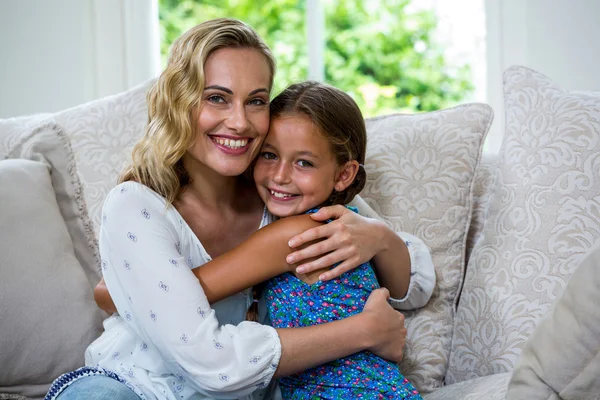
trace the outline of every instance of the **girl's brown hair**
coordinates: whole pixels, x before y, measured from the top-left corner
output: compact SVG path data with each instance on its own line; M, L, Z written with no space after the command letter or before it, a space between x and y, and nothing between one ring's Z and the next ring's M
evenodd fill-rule
M366 173L364 165L367 141L366 129L363 116L355 101L345 92L330 85L313 81L306 81L301 83L293 84L282 91L270 104L271 118L287 115L303 115L309 118L329 143L339 165L343 165L349 161L356 160L359 164L359 169L354 181L347 189L341 192L334 191L325 205L347 204L363 189L366 182Z
M254 49L263 54L269 65L271 74L270 90L272 85L275 71L275 63L272 53L257 33L249 26L238 20L223 18L204 22L190 29L177 39L172 45L167 66L148 93L147 98L149 123L142 138L134 147L132 154L132 163L121 176L120 182L133 180L143 184L163 196L171 204L189 182L189 177L183 166L182 158L194 139L194 129L192 123L193 112L198 109L205 82L204 66L209 56L217 50L224 48L245 48Z

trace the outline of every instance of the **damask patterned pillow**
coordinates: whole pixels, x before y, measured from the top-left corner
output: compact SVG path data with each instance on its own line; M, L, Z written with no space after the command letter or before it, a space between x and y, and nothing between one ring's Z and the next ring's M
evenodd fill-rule
M22 136L28 133L43 121L48 118L51 114L37 114L33 115L10 118L0 119L0 159L7 158L7 156L13 147L17 146L20 141Z
M146 101L146 92L154 79L117 95L110 96L68 109L55 114L54 118L67 134L71 143L76 159L78 171L84 190L84 195L96 235L100 227L101 211L102 205L107 194L117 183L118 178L125 166L129 162L132 148L142 135L148 119Z
M368 179L361 196L388 224L394 231L404 231L418 236L429 246L436 269L437 282L431 300L426 307L407 314L408 339L401 370L424 394L442 385L448 363L455 305L463 275L466 239L471 216L474 176L480 161L483 141L493 118L493 112L489 106L482 104L469 104L435 112L412 115L390 115L367 120L368 142L366 167Z
M562 295L553 305L552 309L541 321L525 345L513 372L506 397L511 400L550 399L560 400L598 399L600 392L600 381L598 377L600 369L600 312L597 307L600 302L600 247L597 246L588 253L573 273Z
M600 240L600 93L581 93L565 91L545 76L525 67L512 67L504 73L504 87L506 118L506 131L499 157L499 162L489 210L482 234L471 255L457 312L447 383L459 382L472 378L512 370L524 344L556 298L561 294L575 267L583 256Z

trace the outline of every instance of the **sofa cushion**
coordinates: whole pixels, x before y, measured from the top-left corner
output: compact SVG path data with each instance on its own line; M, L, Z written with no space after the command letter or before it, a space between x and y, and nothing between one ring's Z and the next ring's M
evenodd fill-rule
M512 370L524 344L552 304L561 294L575 267L581 259L600 239L600 94L570 92L562 89L546 76L524 67L512 67L504 73L506 131L501 149L490 206L481 237L475 246L469 262L455 322L452 353L446 382L451 383L491 374Z
M507 388L511 374L509 373L502 373L474 379L446 386L437 390L434 392L424 396L424 400L495 400L514 399L507 395ZM552 400L545 397L544 400Z
M573 274L563 293L550 312L540 323L526 343L511 378L507 397L514 400L559 398L564 400L591 399L600 394L600 382L598 376L600 366L600 299L600 247L596 247L584 258Z
M27 397L15 394L0 394L0 400L29 400Z
M147 122L148 116L146 102L146 93L154 79L125 92L96 100L57 113L53 117L67 135L72 145L76 160L79 177L85 190L84 195L96 236L100 226L102 205L107 194L117 183L119 175L130 161L132 148L142 135Z
M489 106L481 104L469 104L435 112L412 115L390 115L367 120L368 142L366 164L368 179L361 196L389 225L394 231L403 231L415 234L429 246L436 269L437 281L431 300L425 308L406 314L408 334L405 357L401 365L402 372L424 393L442 386L449 356L455 304L462 280L467 232L470 220L475 172L480 160L483 142L493 118L493 112Z
M75 254L74 246L65 221L58 204L51 174L56 172L47 162L18 159L0 160L0 203L4 212L0 212L0 305L0 366L0 392L20 394L33 398L42 398L53 380L59 375L83 365L85 348L101 333L103 314L95 305L91 285ZM64 151L64 144L54 140L54 144Z
M475 244L481 235L488 210L490 201L491 191L497 166L498 156L494 153L488 153L484 152L482 156L481 162L477 168L473 190L473 204L472 217L468 232L466 248L466 258L465 263L467 266L471 254Z
M38 161L47 163L51 168L51 178L58 205L73 243L76 257L85 270L90 285L95 286L101 277L100 265L97 242L93 227L88 215L83 189L80 182L69 140L63 130L50 120L44 122L25 133L20 133L18 141L13 142L5 158L16 159L20 158Z
M32 129L51 116L51 114L46 113L44 114L38 114L4 119L0 119L0 159L4 159L14 146L21 140L21 136L30 132Z

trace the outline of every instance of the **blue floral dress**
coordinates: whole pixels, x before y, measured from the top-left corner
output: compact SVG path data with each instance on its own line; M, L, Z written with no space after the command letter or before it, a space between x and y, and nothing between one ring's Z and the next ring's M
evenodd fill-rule
M311 285L302 281L289 272L269 280L265 287L265 299L272 325L277 328L290 328L310 326L342 319L361 312L371 291L380 287L371 264L367 262L335 279L325 282L319 281ZM279 380L283 398L295 400L318 399L406 399L417 400L421 398L414 386L401 374L396 364L383 359L368 351L363 351ZM306 213L317 212L316 208ZM356 212L356 208L348 207Z

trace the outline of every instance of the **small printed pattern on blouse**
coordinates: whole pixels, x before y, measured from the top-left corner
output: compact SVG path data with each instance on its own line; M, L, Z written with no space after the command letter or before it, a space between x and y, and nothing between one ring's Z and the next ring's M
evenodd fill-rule
M105 332L87 349L86 362L90 367L63 375L57 384L64 388L75 380L90 374L103 374L138 388L136 393L150 399L175 398L183 400L199 395L209 398L221 391L241 398L249 395L259 386L267 386L273 375L271 364L280 361L280 343L276 332L272 327L243 321L247 297L237 295L213 305L209 304L200 285L193 281L189 270L207 262L210 258L194 234L174 208L166 205L164 198L139 183L127 182L119 185L108 195L103 208L103 221L100 231L99 242L103 275L120 315L114 315L105 322ZM238 359L255 360L248 364L250 368L239 369L233 361ZM218 316L230 316L231 325L224 329L220 327L225 321L216 320ZM272 221L263 217L261 226ZM197 354L197 358L188 357L188 353ZM169 366L164 362L165 354L169 360Z

